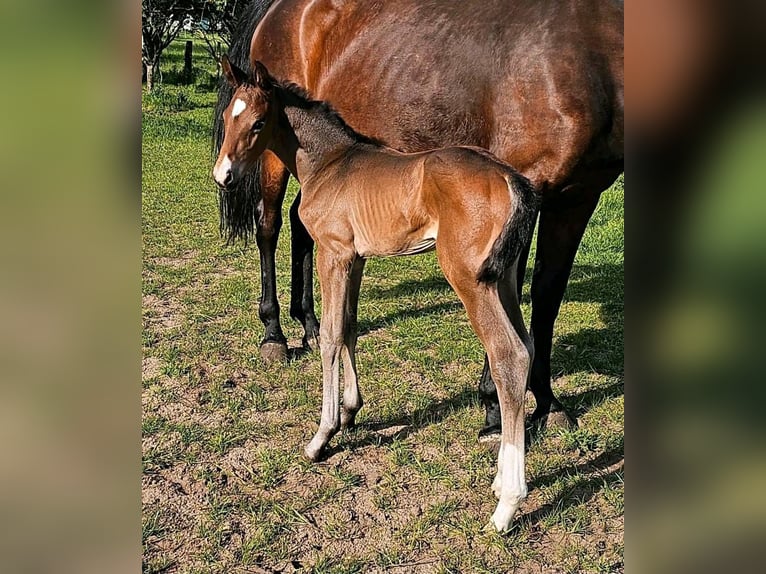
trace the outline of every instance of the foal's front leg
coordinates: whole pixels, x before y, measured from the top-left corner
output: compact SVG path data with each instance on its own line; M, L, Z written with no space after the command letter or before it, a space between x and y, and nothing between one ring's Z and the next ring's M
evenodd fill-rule
M307 457L315 462L319 459L324 448L340 428L340 407L339 402L340 380L340 360L346 338L347 321L346 316L350 282L355 257L354 253L346 254L328 252L326 248L319 247L317 251L317 265L322 295L322 314L320 336L320 346L322 363L323 391L322 411L319 429L305 450Z

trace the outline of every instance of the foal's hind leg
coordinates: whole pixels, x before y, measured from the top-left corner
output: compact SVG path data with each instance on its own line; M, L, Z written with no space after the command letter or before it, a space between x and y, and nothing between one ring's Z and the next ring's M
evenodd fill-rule
M460 250L452 250L452 260L440 253L439 258L448 280L456 291L465 307L474 330L486 349L491 373L496 385L499 399L502 425L501 444L498 459L498 474L492 487L499 496L498 505L490 520L498 532L509 529L516 510L527 493L524 471L524 399L531 362L530 343L522 322L517 323L512 318L514 303L520 319L517 299L503 295L503 301L496 285L485 285L477 283L475 269L454 260Z
M322 316L320 342L322 364L323 392L322 412L319 429L304 451L313 462L319 459L325 446L340 428L339 387L341 353L345 344L347 323L346 319L347 301L355 255L330 252L320 247L317 251L317 267L319 274L322 297Z
M479 432L479 438L480 442L499 440L501 429L501 416L496 387L490 372L488 359L485 353L485 360L478 388L480 400L485 409L485 425ZM519 257L516 273L516 283L518 300L521 300L525 271L531 245L531 237L530 241L526 244Z

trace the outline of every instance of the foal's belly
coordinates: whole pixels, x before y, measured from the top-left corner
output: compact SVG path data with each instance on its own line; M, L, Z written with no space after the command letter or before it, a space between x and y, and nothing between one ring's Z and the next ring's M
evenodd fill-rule
M438 229L435 223L404 233L396 233L391 226L380 223L377 230L366 228L355 229L354 243L356 251L363 257L371 257L376 256L380 257L403 256L413 255L433 250L435 246Z

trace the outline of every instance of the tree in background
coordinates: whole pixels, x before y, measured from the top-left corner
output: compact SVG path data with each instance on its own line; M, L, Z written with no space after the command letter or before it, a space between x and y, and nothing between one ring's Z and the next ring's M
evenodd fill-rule
M220 69L220 61L223 54L227 52L230 45L232 34L236 26L238 8L248 0L206 0L199 20L207 20L210 24L204 27L199 26L197 30L205 45L206 50L216 62Z
M142 70L146 80L147 91L152 91L155 85L155 81L160 69L160 58L163 52L177 36L181 30L184 17L182 6L185 2L180 2L176 0L142 0Z
M202 39L209 54L218 64L221 57L228 49L232 32L235 26L235 11L247 0L142 0L142 79L145 78L147 90L151 91L160 79L160 58L163 52L173 41L184 28L184 23L190 20L192 28Z

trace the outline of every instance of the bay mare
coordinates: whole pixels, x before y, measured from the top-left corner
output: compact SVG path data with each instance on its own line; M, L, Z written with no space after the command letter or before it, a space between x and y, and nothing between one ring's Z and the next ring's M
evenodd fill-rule
M474 148L454 147L408 154L387 148L355 132L324 102L311 100L303 89L276 81L259 61L255 63L252 79L224 58L222 65L226 77L234 89L232 100L223 113L225 136L212 174L224 192L254 168L259 157L267 150L276 155L301 184L303 193L299 215L317 246L317 266L323 302L320 338L323 384L323 404L319 429L304 451L311 460L318 460L329 441L341 428L352 426L362 403L356 371L357 308L365 258L372 256L408 255L435 248L440 266L464 305L473 328L485 348L498 395L501 415L501 441L493 489L499 501L490 521L499 532L509 528L515 511L527 493L524 468L524 399L534 349L521 315L516 286L516 272L519 256L533 232L539 196L526 178L485 151ZM344 385L342 407L339 400L342 362Z
M386 0L252 0L239 14L240 25L233 37L230 53L233 63L248 71L256 59L264 62L275 76L298 82L317 97L330 102L353 127L395 149L412 152L456 145L484 147L523 173L543 195L531 289L531 326L536 348L530 384L536 403L532 423L565 424L571 422L551 390L551 356L553 329L579 243L600 196L623 170L623 4L616 0ZM262 286L259 313L265 327L261 353L267 360L286 356L287 345L281 326L276 284L275 251L282 222L282 207L289 171L274 154L266 150L256 168L221 194L221 224L230 239L255 236L261 260ZM292 265L290 315L304 324L306 345L314 342L320 330L315 316L312 286L313 243L298 215L301 193L290 208ZM499 429L498 400L486 365L478 388L486 409L485 434ZM216 153L223 142L222 112L229 104L234 89L224 81L219 92L215 129ZM517 279L520 287L526 265L522 263ZM526 262L529 246L520 256Z

